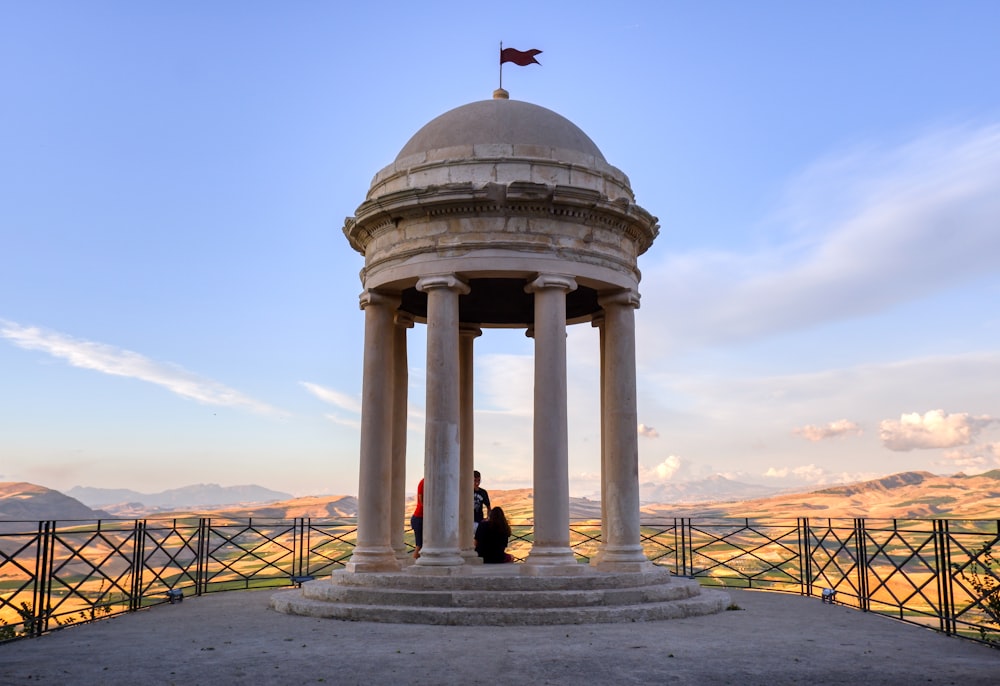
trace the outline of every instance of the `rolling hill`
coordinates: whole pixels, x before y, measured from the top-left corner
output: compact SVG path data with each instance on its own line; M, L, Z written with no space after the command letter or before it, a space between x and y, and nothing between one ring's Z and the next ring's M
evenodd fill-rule
M22 482L0 482L0 520L16 521L69 520L83 520L106 519L111 516L107 512L91 509L79 501L60 492L30 483Z
M642 505L642 517L684 517L795 518L799 517L848 518L858 517L900 519L948 518L1000 519L1000 469L978 475L941 476L919 471L904 472L869 481L835 486L803 493L785 493L761 498L734 500L730 484L709 480L696 484L698 499L711 498L711 483L720 484L717 502L678 502ZM255 517L273 519L351 517L357 516L357 498L349 495L315 496L277 500L271 502L230 504L205 507L181 507L151 511L142 503L129 512L128 505L117 506L112 513L91 509L77 500L50 489L25 483L0 483L0 518L34 521L48 519L138 518L190 514L238 518ZM525 522L533 517L533 489L502 490L490 489L493 506L502 506L511 520ZM586 498L570 498L570 520L600 519L601 501ZM407 514L413 510L412 498L406 505ZM268 494L278 493L255 487Z
M293 497L289 494L254 485L221 486L217 484L197 484L153 493L143 493L127 489L110 489L76 486L66 493L91 507L101 508L117 516L136 517L184 509L199 510L244 504L286 500Z
M642 507L644 514L656 516L782 518L811 517L849 518L858 517L896 519L949 518L1000 518L1000 469L977 475L938 476L927 472L904 472L869 481L831 487L805 493L781 494L775 496L738 502L694 505L650 505Z

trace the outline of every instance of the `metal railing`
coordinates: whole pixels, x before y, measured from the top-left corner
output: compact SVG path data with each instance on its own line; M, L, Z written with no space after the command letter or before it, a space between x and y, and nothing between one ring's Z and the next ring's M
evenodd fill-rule
M678 575L699 579L702 584L798 593L826 599L985 643L1000 645L1000 564L1000 520L935 520L797 519L776 520L671 518L642 521L642 543L649 559ZM69 625L215 591L286 586L333 572L349 561L357 538L355 519L190 519L0 522L0 641L38 635ZM570 544L581 564L587 562L600 546L600 521L572 522ZM509 551L520 561L529 553L533 537L532 522L515 522ZM407 546L412 547L412 534L406 531Z

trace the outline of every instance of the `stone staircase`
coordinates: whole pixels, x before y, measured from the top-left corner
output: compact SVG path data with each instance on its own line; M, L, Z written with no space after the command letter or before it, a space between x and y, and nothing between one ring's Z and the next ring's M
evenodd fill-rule
M359 621L451 625L551 625L661 620L718 613L731 604L727 592L703 588L694 580L671 576L667 570L655 567L641 572L613 573L594 571L586 567L569 575L538 575L525 572L523 564L506 565L482 565L462 567L460 573L437 575L406 572L378 573L335 572L331 578L306 582L299 589L277 592L271 599L271 607L281 613Z

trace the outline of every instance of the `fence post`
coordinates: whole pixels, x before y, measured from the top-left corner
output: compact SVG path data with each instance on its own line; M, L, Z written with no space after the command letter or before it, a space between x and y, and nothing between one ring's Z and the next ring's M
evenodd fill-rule
M50 604L52 554L53 540L55 521L39 521L38 526L35 573L35 583L33 597L32 618L26 622L25 633L37 637L48 631Z
M140 610L142 603L143 585L144 551L146 520L138 520L134 521L133 538L133 554L131 564L131 575L132 581L130 590L129 611Z
M940 630L947 635L951 635L955 633L957 623L954 614L953 590L952 585L953 578L951 565L950 548L950 536L948 520L942 519L933 519L935 556L937 568L936 572L939 604L940 605L938 613Z
M693 576L693 552L690 547L691 543L690 518L681 518L680 522L682 559L681 562L681 576Z
M302 577L308 575L308 560L306 554L308 547L306 540L306 518L295 518L293 525L293 559L294 561L292 573L292 577Z
M799 540L799 565L801 577L800 581L801 595L811 597L813 592L812 585L811 557L810 527L808 518L798 518Z
M210 523L210 518L199 518L197 550L196 581L196 595L200 596L207 588L207 561L209 540Z
M866 548L865 518L856 518L854 521L854 530L858 575L858 594L859 608L866 613L870 607L868 585L868 558Z

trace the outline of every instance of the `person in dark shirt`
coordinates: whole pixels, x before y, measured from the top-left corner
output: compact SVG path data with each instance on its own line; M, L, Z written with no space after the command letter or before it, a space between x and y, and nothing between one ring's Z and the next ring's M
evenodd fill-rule
M489 517L478 524L475 535L475 549L485 564L506 563L513 562L513 556L505 552L511 533L511 528L501 507L493 507L489 513Z
M477 524L485 519L485 515L490 511L491 505L488 493L485 489L480 488L481 476L480 471L474 471L474 523Z

